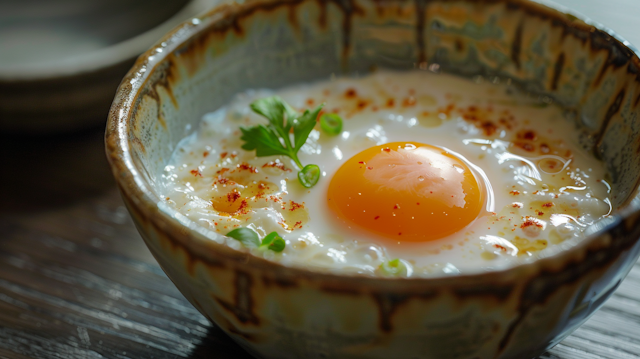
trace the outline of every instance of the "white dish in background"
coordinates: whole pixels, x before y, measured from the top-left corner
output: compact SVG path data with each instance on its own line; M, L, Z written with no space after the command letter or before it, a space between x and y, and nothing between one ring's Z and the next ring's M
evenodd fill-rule
M28 2L0 1L0 90L0 132L43 133L64 132L102 124L106 118L113 95L121 79L137 57L159 38L182 21L212 6L216 0L141 0L137 1L117 0L112 1L100 0L89 1L79 0L33 0Z

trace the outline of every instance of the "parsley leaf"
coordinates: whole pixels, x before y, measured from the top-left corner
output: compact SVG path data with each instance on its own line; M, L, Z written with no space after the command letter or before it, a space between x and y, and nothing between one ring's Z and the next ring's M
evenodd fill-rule
M313 111L306 110L302 115L299 114L278 96L272 96L254 101L250 106L253 111L265 117L269 121L268 125L259 125L247 128L240 127L242 134L241 138L245 143L241 146L245 150L255 150L258 157L277 155L289 156L294 161L301 171L304 167L297 156L298 151L303 146L316 123L316 119L323 106L319 106ZM308 189L310 183L316 184L317 178L315 182L311 181L302 183Z
M258 125L247 129L241 127L240 129L242 133L241 139L246 142L242 145L243 149L250 151L255 149L257 157L262 157L274 155L282 155L289 156L290 152L281 145L279 138L281 138L270 129L262 125Z
M303 146L314 127L316 123L316 119L323 106L324 105L320 105L313 111L305 110L304 114L295 120L293 126L294 130L295 146L295 152L297 153L302 146Z

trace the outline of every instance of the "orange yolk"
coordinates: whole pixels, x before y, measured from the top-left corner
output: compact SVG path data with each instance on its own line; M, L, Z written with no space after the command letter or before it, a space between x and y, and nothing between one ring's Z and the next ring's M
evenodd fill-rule
M438 239L461 230L477 218L483 206L483 199L478 181L464 161L440 148L424 144L411 142L396 142L370 148L361 152L345 162L334 175L328 188L328 204L338 217L378 234L396 241L424 242Z

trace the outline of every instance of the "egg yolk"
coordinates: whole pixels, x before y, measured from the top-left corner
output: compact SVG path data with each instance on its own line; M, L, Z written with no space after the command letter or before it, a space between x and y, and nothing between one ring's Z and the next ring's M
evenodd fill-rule
M370 148L361 152L345 162L334 175L328 189L328 205L339 218L395 241L425 242L438 239L459 231L464 228L477 218L483 206L483 198L478 181L464 161L441 148L414 142L396 142Z

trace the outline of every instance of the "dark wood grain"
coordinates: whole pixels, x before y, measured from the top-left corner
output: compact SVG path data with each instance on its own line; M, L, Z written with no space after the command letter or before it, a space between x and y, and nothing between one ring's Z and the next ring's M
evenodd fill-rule
M102 130L55 139L0 138L3 163L8 163L2 172L2 202L0 217L0 357L6 358L250 358L219 330L214 327L185 300L155 262L135 229L117 192L105 159L102 140Z

